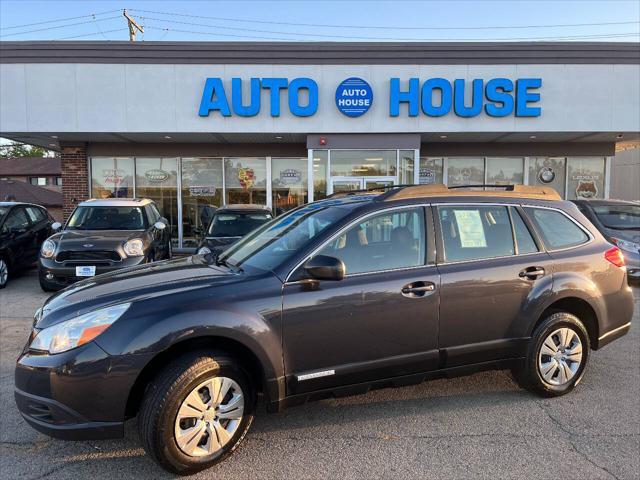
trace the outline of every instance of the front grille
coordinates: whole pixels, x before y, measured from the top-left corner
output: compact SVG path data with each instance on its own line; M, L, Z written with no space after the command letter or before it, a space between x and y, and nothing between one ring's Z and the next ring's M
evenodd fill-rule
M56 261L60 262L73 261L103 261L107 260L116 261L120 261L121 257L119 253L115 251L62 251L56 257Z

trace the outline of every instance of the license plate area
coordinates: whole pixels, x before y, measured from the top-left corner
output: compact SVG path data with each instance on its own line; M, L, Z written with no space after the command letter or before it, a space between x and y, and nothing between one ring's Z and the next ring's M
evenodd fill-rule
M96 272L96 266L76 266L76 276L79 277L90 277L95 276Z

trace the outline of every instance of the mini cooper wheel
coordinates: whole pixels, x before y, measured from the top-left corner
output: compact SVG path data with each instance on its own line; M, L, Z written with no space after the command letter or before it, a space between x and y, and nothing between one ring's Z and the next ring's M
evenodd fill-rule
M566 312L558 312L547 317L535 330L528 347L524 365L514 373L520 384L531 391L547 397L564 395L572 390L580 381L585 370L589 354L589 337L586 329L580 320L575 316Z
M139 431L144 448L162 467L171 472L181 474L190 474L207 468L223 460L235 450L246 434L253 420L255 400L255 393L248 376L233 358L204 352L198 352L184 357L169 365L150 386L145 394L139 416Z
M9 270L7 262L4 259L0 258L0 289L4 288L7 284L9 276Z

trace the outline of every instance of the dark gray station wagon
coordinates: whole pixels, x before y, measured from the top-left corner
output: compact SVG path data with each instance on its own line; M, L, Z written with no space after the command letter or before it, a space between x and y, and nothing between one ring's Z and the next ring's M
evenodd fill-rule
M460 375L486 369L512 369L521 385L543 396L559 396L571 391L583 377L590 353L629 332L633 300L621 251L606 240L572 203L562 201L555 191L539 187L514 186L492 191L451 190L442 185L394 187L386 191L346 193L301 207L262 226L216 258L204 255L140 266L82 281L51 297L36 314L33 332L17 364L15 397L22 415L35 429L59 438L86 439L122 436L124 420L136 416L144 449L167 470L183 474L198 471L224 459L236 449L252 423L258 394L272 411L313 399L366 392L369 388L405 385L436 377Z

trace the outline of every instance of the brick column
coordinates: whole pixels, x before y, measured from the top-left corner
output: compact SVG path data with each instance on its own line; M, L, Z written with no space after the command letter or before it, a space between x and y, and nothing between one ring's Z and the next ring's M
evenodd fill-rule
M61 148L61 167L62 179L63 211L64 219L67 219L77 204L89 197L89 179L88 162L86 152L86 145L63 146Z

